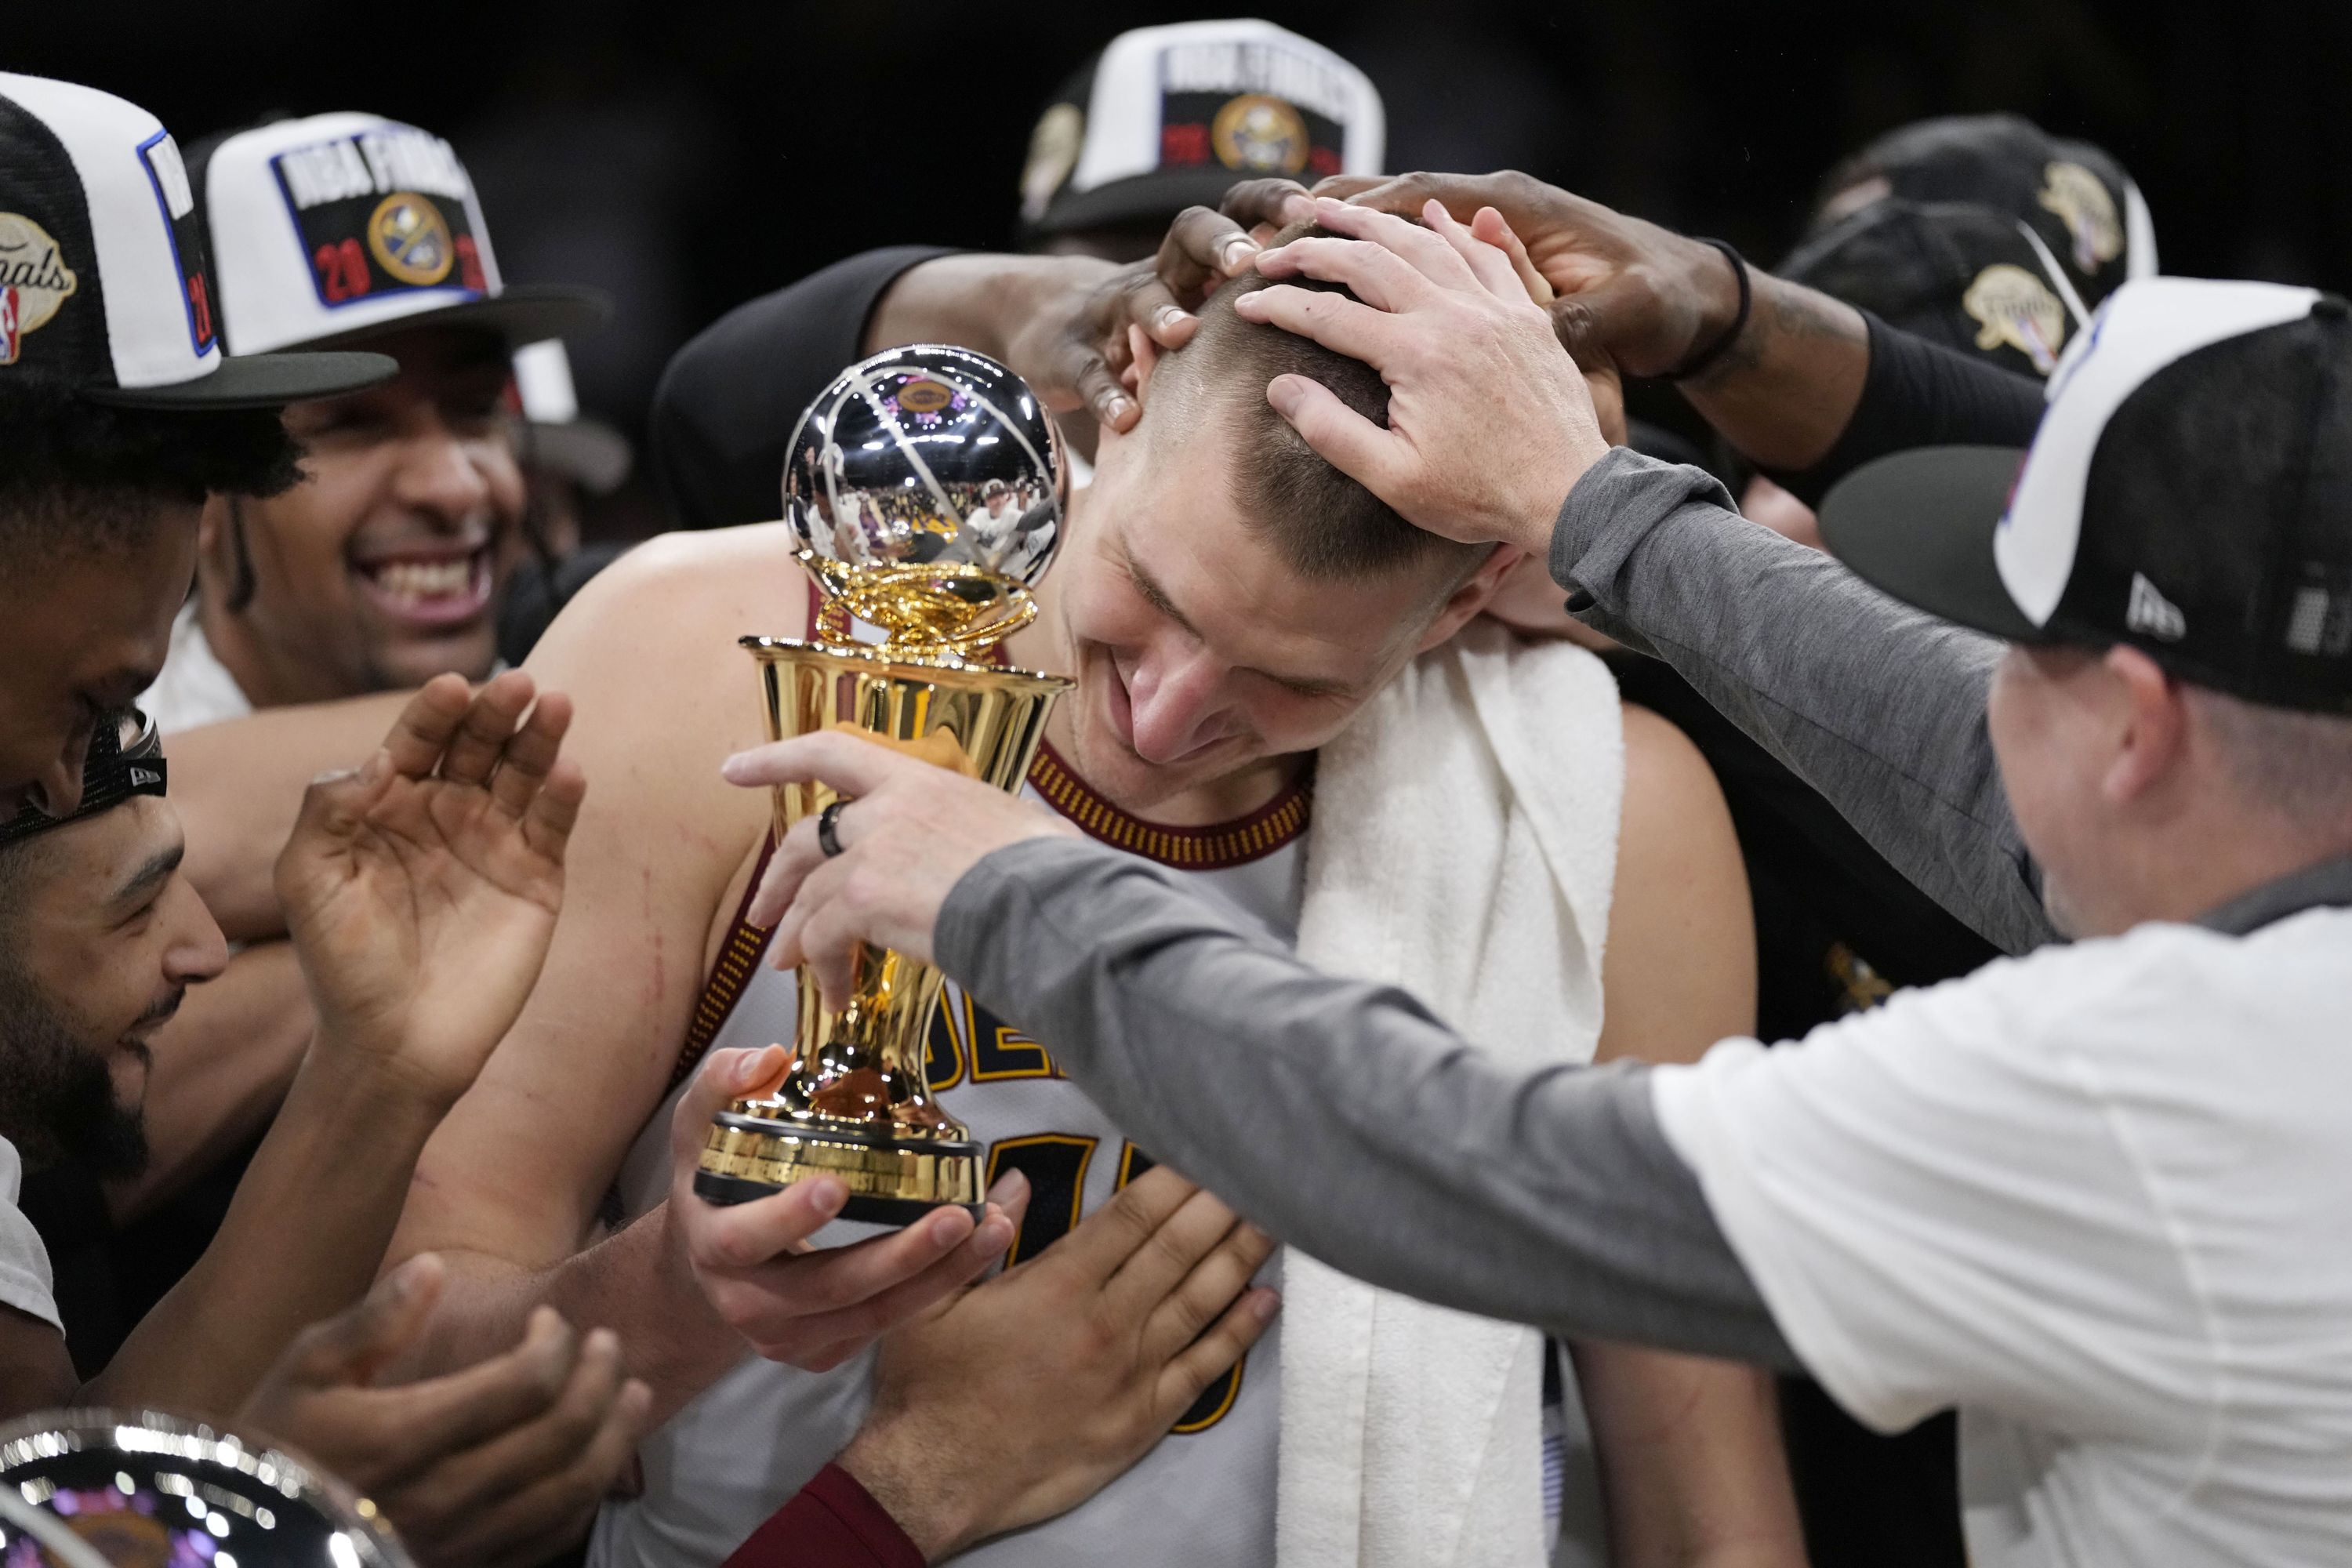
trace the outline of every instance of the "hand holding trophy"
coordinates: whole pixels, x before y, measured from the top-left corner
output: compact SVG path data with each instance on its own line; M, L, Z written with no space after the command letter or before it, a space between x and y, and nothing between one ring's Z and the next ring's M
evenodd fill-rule
M1025 778L1052 706L1069 681L995 663L993 647L1034 617L1030 594L1060 546L1066 479L1055 426L1024 382L995 361L958 347L921 345L887 351L845 371L805 412L787 453L783 506L802 562L826 595L810 641L745 637L761 675L767 731L772 741L845 724L957 766L1009 793ZM700 1158L695 1191L715 1204L751 1201L808 1175L831 1174L848 1190L842 1218L901 1225L950 1203L981 1211L983 1150L932 1101L924 1076L925 1037L944 982L937 969L889 950L865 949L845 1005L828 1010L811 974L800 973L793 1058L781 1084L718 1113ZM816 784L776 787L774 835L835 804L835 793Z

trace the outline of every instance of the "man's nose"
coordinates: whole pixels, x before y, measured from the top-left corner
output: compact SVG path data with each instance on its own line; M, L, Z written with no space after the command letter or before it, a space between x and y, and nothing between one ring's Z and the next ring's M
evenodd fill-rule
M445 525L453 528L477 517L488 505L492 490L473 443L436 422L406 443L394 487L401 500L426 512Z
M79 808L83 793L83 764L88 744L86 738L69 752L51 760L26 792L26 803L48 816L59 819L69 816Z
M167 949L163 964L166 980L173 985L197 984L216 978L225 969L230 957L225 933L191 887L184 883L173 892L185 895L185 933Z
M1135 750L1145 761L1157 764L1174 762L1219 734L1222 711L1217 701L1221 672L1202 655L1165 661L1149 661L1139 669L1129 693Z

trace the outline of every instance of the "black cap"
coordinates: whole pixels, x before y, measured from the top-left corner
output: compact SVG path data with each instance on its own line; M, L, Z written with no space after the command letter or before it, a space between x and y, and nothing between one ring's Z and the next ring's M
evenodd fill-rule
M2087 300L2032 226L2022 220L1972 204L1879 200L1805 241L1774 270L1780 275L1867 310L1897 328L2017 373L2047 377L2066 342L2084 325L2097 300Z
M1817 234L1880 200L1971 205L2030 223L2066 267L2092 309L2124 281L2157 274L2153 224L2138 190L2118 160L2091 142L2052 136L2031 121L2012 114L1942 117L1910 123L1879 138L1836 167L1825 182L1810 232Z
M1866 581L1932 614L2016 642L2138 647L2184 680L2256 702L2310 711L2352 713L2352 314L2339 297L2280 285L2159 279L2126 285L2063 359L2051 384L2051 403L2031 448L1934 447L1895 454L1858 468L1824 499L1820 521L1829 548Z
M1029 239L1085 230L1166 223L1190 205L1215 205L1235 182L1267 175L1289 176L1309 184L1328 174L1381 173L1385 153L1384 110L1378 92L1361 71L1323 46L1263 20L1245 18L1149 26L1121 34L1069 78L1043 111L1034 130L1022 180L1021 228Z
M375 385L397 373L394 361L371 353L226 354L217 326L215 292L206 244L177 147L154 117L119 98L75 84L0 72L0 385L14 384L121 405L190 410L276 405Z
M86 752L80 804L70 816L52 816L28 805L13 817L0 820L0 847L110 809L140 795L162 796L166 793L167 769L160 731L152 720L134 710L125 710L113 721L98 724Z

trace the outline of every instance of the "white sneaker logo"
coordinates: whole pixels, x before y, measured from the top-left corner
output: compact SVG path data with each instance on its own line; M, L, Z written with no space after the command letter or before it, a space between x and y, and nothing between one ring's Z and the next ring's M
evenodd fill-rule
M2186 626L2184 613L2170 601L2143 574L2135 572L2131 581L2126 619L2127 628L2163 641L2178 641L2185 635Z

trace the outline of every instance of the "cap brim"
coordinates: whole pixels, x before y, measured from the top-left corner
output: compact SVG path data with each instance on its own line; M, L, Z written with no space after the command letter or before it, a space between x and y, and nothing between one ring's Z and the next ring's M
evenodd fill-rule
M292 352L224 356L211 374L169 385L141 388L84 387L79 395L88 400L114 405L169 410L225 410L278 406L310 399L338 395L379 385L393 379L400 371L396 361L380 353L350 352Z
M498 335L510 351L546 340L583 335L603 325L612 314L611 300L600 290L565 285L525 285L507 286L497 297L459 302L420 310L348 333L318 340L319 344L358 345L387 334L424 327L459 327L483 330Z
M532 422L530 428L529 461L573 479L595 496L612 493L625 479L634 460L630 442L613 427L591 417L584 417L561 425Z
M1193 205L1218 206L1233 185L1258 176L1248 172L1222 169L1154 172L1115 181L1085 192L1066 192L1053 200L1033 227L1040 235L1063 234L1101 226L1139 223L1156 218L1171 223L1181 211Z
M1992 543L2025 453L2022 447L1940 447L1904 451L1866 463L1832 487L1817 512L1822 536L1831 552L1863 579L1895 598L1943 619L2014 642L2041 643L2051 639L2017 605L2000 580Z

